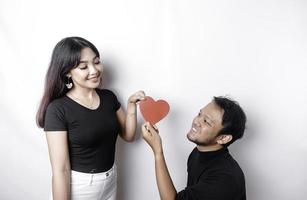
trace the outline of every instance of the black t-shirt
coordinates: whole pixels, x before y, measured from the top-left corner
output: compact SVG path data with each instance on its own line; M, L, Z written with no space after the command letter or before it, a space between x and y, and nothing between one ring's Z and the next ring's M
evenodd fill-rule
M190 155L188 161L188 180L187 187L176 195L176 200L246 200L245 181L243 172L238 164L232 157L229 153L228 148L223 148L217 151L211 152L200 152L196 147Z
M100 99L100 103L98 108L93 110L85 107L76 102L67 96L66 95L53 101L48 105L45 116L44 127L44 131L67 131L71 169L76 171L88 173L97 173L106 171L112 167L114 163L115 149L115 145L118 134L120 130L120 126L115 112L120 108L120 104L117 99L114 93L109 90L103 89L104 90L96 89L96 91Z

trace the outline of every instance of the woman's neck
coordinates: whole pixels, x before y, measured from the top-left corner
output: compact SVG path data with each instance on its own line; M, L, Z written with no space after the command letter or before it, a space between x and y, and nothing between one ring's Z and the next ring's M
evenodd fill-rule
M69 95L70 94L75 97L82 98L90 99L94 98L94 97L96 93L95 89L81 88L74 88L76 87L72 88L67 94Z

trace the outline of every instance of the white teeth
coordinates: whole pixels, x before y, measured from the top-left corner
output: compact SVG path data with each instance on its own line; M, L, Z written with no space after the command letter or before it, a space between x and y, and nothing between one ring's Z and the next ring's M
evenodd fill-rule
M192 126L192 131L195 132L197 132L197 130L193 127Z

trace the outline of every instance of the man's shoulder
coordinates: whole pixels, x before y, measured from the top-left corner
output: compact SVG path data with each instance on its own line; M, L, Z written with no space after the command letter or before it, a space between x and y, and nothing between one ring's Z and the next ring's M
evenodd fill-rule
M240 182L245 182L244 174L243 171L240 166L234 158L228 153L226 153L214 160L207 168L205 172L200 177L200 179L206 179L209 177L215 177L228 184Z
M188 163L192 160L190 159L194 159L193 158L197 152L197 147L195 147L191 152L189 155L187 163L188 161Z

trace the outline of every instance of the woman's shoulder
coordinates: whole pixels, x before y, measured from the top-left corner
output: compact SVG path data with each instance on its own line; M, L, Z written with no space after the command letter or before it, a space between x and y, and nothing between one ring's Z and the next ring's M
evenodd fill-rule
M65 105L66 99L68 97L65 96L58 98L51 101L47 107L47 110L53 109L51 110L57 109L55 110L63 109L64 103Z

